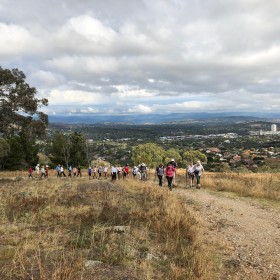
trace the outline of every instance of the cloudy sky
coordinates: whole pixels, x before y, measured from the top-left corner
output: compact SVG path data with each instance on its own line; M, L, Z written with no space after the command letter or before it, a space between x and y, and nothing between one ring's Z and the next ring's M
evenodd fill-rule
M28 83L38 89L38 96L49 98L49 106L44 110L51 115L74 115L155 113L226 112L238 111L243 112L279 112L280 105L280 0L99 0L0 0L0 65L4 68L19 68L26 74Z

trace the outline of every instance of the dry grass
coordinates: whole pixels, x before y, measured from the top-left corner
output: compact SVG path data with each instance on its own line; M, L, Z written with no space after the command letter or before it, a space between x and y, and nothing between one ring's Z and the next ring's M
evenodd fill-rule
M235 173L233 172L229 173L209 172L205 172L201 178L202 187L207 188L218 191L232 192L240 196L267 199L274 201L280 201L280 174L276 173ZM182 169L177 170L176 181L179 187L186 187L187 183L186 182L185 171L186 170Z
M226 191L233 192L241 196L244 196L256 198L263 198L275 201L280 201L280 174L265 174L239 173L209 173L204 176L202 184L207 188L219 191Z
M0 181L0 279L76 279L211 279L211 266L210 257L200 237L196 221L183 203L167 190L158 188L151 182L137 182L133 180L119 181L114 184L107 180L97 181L90 181L86 178L72 179L59 179L52 178L45 180L27 180L16 182L10 180ZM98 265L85 265L85 261L100 261ZM23 175L12 173L8 173L10 178Z

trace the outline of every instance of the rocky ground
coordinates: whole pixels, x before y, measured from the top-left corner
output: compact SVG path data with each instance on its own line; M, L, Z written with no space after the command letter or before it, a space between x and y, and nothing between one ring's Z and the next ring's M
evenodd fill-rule
M202 230L206 238L205 239L218 248L218 254L222 264L218 272L220 279L269 279L273 280L280 279L280 205L248 198L240 198L228 193L214 192L203 189L175 189L174 193L178 194L187 203L192 206L196 215L202 226Z

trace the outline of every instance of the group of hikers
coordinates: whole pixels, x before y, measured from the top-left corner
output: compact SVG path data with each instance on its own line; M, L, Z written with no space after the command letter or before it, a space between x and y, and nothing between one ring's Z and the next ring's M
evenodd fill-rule
M38 163L35 167L36 177L41 177L41 178L43 177L48 178L49 174L49 169L48 165L44 165L40 166ZM28 178L33 178L33 171L34 171L32 167L30 166L28 170Z
M172 160L167 164L166 168L165 168L163 163L159 164L159 165L156 169L156 174L158 178L159 182L159 186L162 188L164 175L165 175L168 185L168 189L172 190L174 184L175 184L176 170L177 165L174 159L170 159ZM186 171L186 181L187 185L189 183L190 188L195 188L194 179L196 179L196 188L200 190L201 186L200 179L204 169L200 161L197 161L196 164L191 163L187 166Z
M87 170L87 174L89 178L98 179L107 178L111 177L112 181L124 179L129 176L129 166L127 163L124 167L112 165L109 173L109 168L106 164L105 166L90 165ZM171 191L175 183L176 171L177 165L174 159L171 159L169 163L165 167L163 163L161 163L156 167L155 174L158 178L159 186L162 187L164 178L166 178L168 187ZM186 182L190 188L196 188L200 189L201 185L200 180L204 169L200 161L197 161L195 164L191 163L186 167ZM63 165L58 164L55 169L57 177L82 177L82 170L80 166L76 167L77 166L72 167L70 164L66 169L68 174L66 176ZM147 180L148 176L148 167L143 163L133 167L131 172L134 179ZM36 176L41 178L43 177L47 178L49 175L49 169L48 165L41 165L37 164L35 168ZM31 166L28 171L29 177L33 178L32 174L34 170ZM196 178L196 187L194 182Z

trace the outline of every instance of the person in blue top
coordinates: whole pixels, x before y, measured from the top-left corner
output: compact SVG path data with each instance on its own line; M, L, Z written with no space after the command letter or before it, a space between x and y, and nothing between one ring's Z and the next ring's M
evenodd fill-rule
M164 166L162 162L156 169L156 174L159 180L159 186L162 187L163 178L164 174Z
M91 178L92 174L92 169L90 165L88 168L88 172L89 180Z

